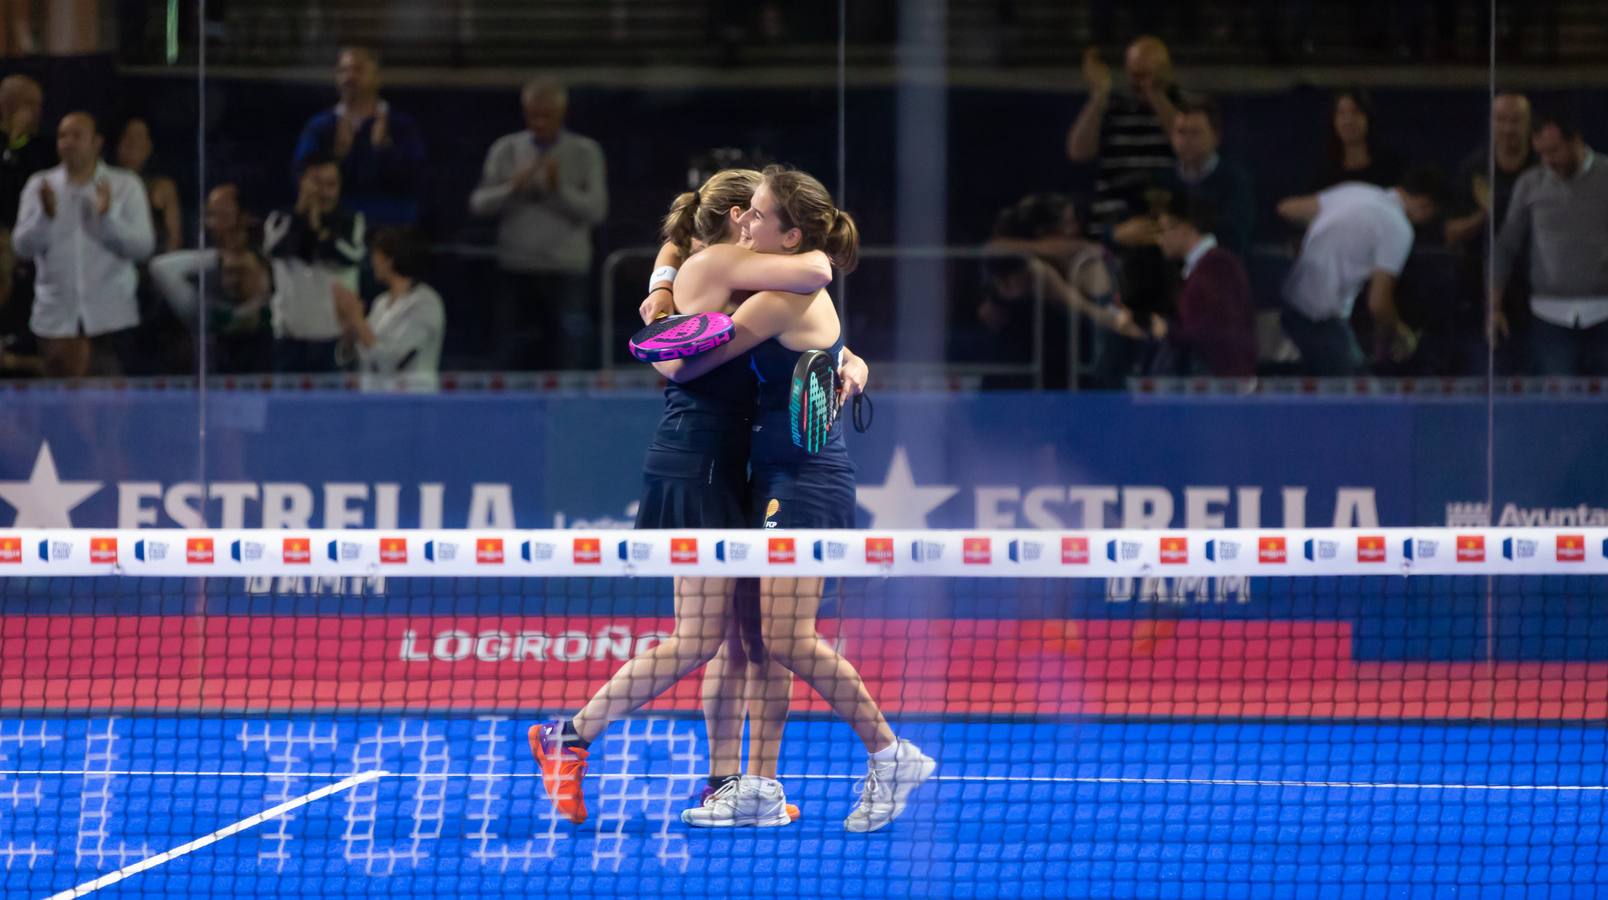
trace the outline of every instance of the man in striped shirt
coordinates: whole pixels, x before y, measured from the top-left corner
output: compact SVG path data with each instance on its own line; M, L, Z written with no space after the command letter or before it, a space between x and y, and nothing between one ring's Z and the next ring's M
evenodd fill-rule
M1172 81L1170 54L1162 41L1152 36L1143 36L1128 46L1124 58L1129 90L1114 93L1112 74L1093 46L1084 52L1083 74L1091 94L1068 133L1067 154L1073 162L1096 164L1095 192L1091 218L1093 230L1102 235L1116 223L1149 212L1144 203L1144 192L1156 179L1165 175L1175 164L1168 131L1177 112L1178 92Z

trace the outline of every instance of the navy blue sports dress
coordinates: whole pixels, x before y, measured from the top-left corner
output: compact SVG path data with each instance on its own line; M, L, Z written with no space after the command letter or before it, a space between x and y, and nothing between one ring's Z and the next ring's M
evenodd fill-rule
M672 382L665 388L665 408L646 455L644 466L644 487L637 514L637 529L706 528L751 528L747 510L748 459L756 393L754 377L746 358L733 360L696 379L680 384Z
M855 511L855 467L849 458L841 420L836 422L821 452L812 456L793 444L790 426L789 399L792 375L801 352L788 349L772 338L750 352L750 369L759 381L758 407L755 411L750 456L751 522L766 528L853 528ZM834 365L843 345L841 336L830 349Z

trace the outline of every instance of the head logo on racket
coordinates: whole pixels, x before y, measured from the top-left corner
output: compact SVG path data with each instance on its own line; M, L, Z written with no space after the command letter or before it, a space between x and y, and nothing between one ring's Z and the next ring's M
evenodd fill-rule
M629 341L628 346L634 357L647 363L664 362L698 355L729 342L732 338L732 320L725 314L717 311L690 315L661 318L639 330Z

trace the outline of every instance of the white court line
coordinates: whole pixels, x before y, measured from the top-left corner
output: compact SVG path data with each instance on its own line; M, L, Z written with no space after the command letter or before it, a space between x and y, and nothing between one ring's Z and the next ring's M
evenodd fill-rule
M1150 785L1408 790L1572 792L1608 792L1608 785L1551 785L1459 783L1434 783L1149 777L938 775L929 780L944 782L1079 784L1106 785ZM121 770L0 770L0 777L79 776L146 777L292 778L313 779L346 778L419 778L442 779L541 778L540 772L480 773L454 772L421 774L415 773L369 772L356 776L327 772L308 772ZM610 772L589 774L588 779L638 779L643 780L688 779L694 776L663 773ZM784 774L780 777L786 780L856 780L862 776L855 774ZM320 789L327 792L343 789L342 784ZM319 798L309 794L302 802Z
M275 806L204 836L47 898L47 900L68 900L86 895L143 871L157 866L228 837L266 821L330 795L390 774L379 769L358 774Z

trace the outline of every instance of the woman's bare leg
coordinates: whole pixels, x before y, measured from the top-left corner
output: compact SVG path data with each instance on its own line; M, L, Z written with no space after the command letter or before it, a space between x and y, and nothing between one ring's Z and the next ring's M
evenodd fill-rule
M749 748L747 774L777 779L778 763L783 733L789 713L794 675L767 654L764 662L749 661L747 684L748 690L747 705L749 720Z
M721 649L705 668L702 687L702 702L710 753L710 778L738 775L742 772L742 735L744 722L748 676L750 665L735 621L728 619L727 637Z
M715 656L725 638L729 614L733 580L725 578L678 578L675 583L676 620L674 633L658 646L633 658L614 674L573 719L574 728L582 741L590 743L605 730L609 723L639 708L663 693L683 677Z
M895 736L855 668L816 632L816 618L824 584L823 579L764 579L761 585L761 607L765 646L769 656L782 666L805 680L855 732L869 753L884 750L895 743ZM781 696L778 686L768 684L763 696L770 702Z

